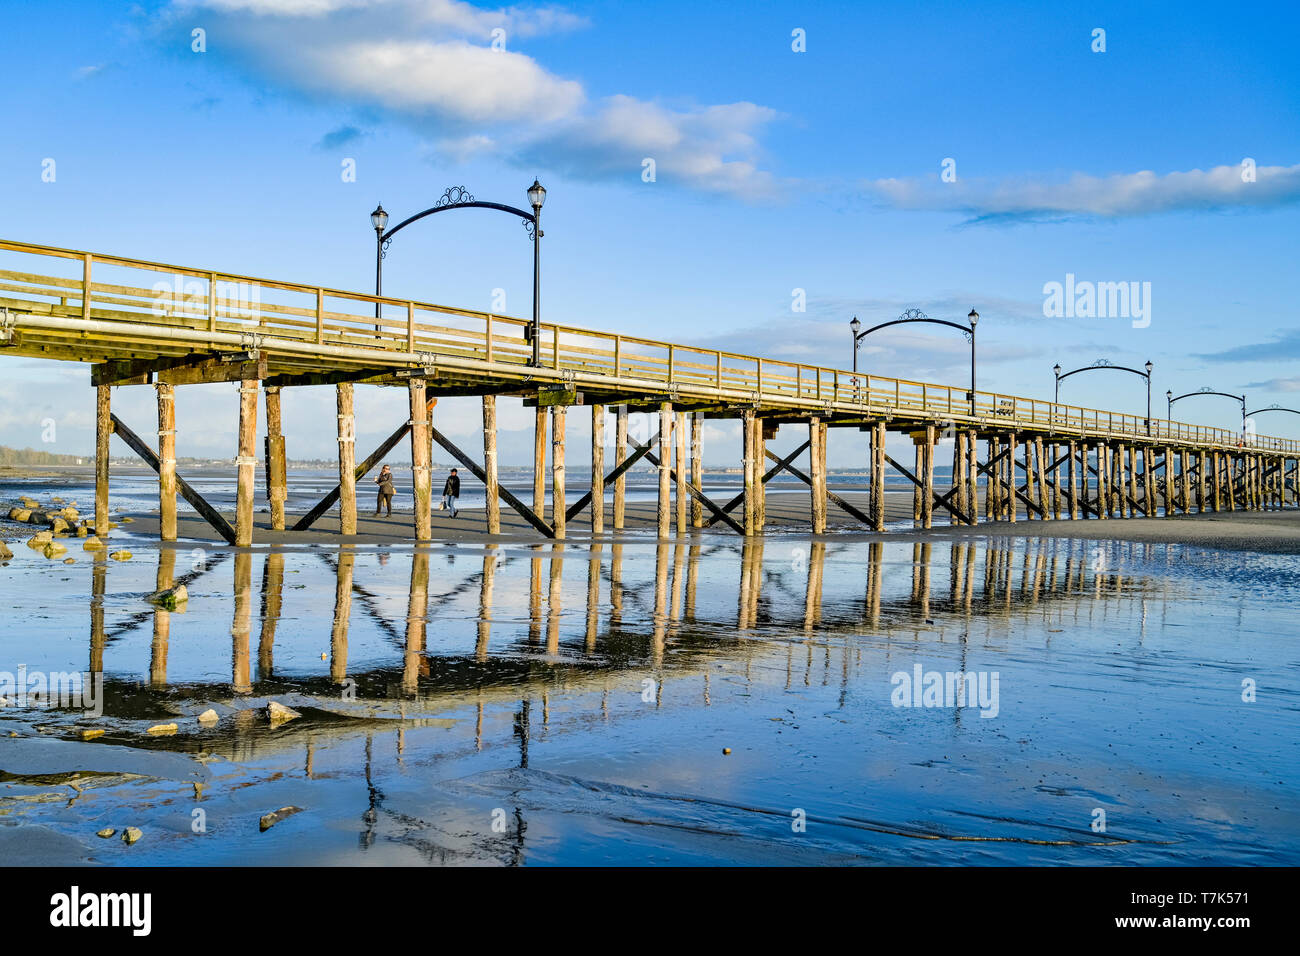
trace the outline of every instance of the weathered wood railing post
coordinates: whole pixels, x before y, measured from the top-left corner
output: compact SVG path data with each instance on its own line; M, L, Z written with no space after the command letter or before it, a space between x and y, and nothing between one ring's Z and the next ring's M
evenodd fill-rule
M240 403L237 470L236 533L236 546L247 547L252 543L255 486L256 444L258 396L260 382L256 379L241 380L239 387Z
M341 535L355 535L357 530L357 519L355 455L354 386L350 383L341 383L336 386L338 458L339 476L339 518Z
M157 383L158 431L160 537L161 541L175 541L177 536L176 466L175 433L175 397L173 385Z
M410 431L415 535L417 541L426 541L432 537L431 489L431 450L430 411L427 406L425 378L412 378L408 384L408 389L411 429Z

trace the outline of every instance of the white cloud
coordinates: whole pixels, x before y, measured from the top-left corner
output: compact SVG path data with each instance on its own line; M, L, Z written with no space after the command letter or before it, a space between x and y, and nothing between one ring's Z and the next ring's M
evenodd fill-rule
M971 221L1022 221L1076 217L1116 218L1182 211L1209 211L1239 208L1267 208L1300 202L1300 166L1258 166L1252 182L1243 176L1242 165L1224 165L1205 170L1174 171L1161 175L1151 171L1099 176L1077 173L1061 183L1022 178L991 182L965 179L952 183L915 179L879 179L864 184L865 192L882 205L897 209L958 211L968 216Z
M657 181L750 198L770 192L775 180L760 164L759 133L779 115L771 109L748 102L673 108L618 93L592 98L579 81L555 74L514 46L516 38L573 30L586 25L585 19L556 6L515 6L490 12L456 0L178 0L171 12L189 17L198 9L218 18L222 40L258 72L277 78L294 91L346 104L380 108L418 128L439 158L456 161L490 152L530 168L549 167L584 176L640 178L644 158L655 160ZM505 49L493 49L493 30L505 30Z

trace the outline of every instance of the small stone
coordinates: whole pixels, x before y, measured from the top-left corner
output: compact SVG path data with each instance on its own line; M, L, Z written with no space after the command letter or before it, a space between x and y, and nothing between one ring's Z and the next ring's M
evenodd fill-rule
M122 523L134 523L134 518L128 516L124 516L121 520Z
M731 752L731 748L723 748L723 751L722 751L724 755L730 755L732 751Z
M117 831L113 828L105 828L97 831L96 835L101 838L107 839L113 837Z
M52 531L56 533L66 531L70 526L68 522L62 517L56 516L51 519L50 525Z
M89 530L84 526L78 526L75 533L78 538L87 538L89 534Z
M143 837L143 833L139 828L133 827L128 827L123 831L122 840L129 845L133 844Z
M150 601L169 610L175 610L177 605L186 603L188 599L187 589L185 585L180 585L174 588L165 589L150 596Z
M219 717L215 710L209 708L199 715L197 719L200 724L215 724L219 719Z
M293 806L287 806L266 814L260 818L259 825L260 831L264 832L277 823L284 819L297 813L302 812L304 808Z
M70 557L65 559L64 559L63 563L66 565L71 564L75 564L77 559Z
M46 544L53 540L53 533L47 530L39 532L27 541L28 546L36 550L42 550Z
M5 561L10 559L13 557L13 553L3 541L0 541L0 561Z
M266 716L273 726L284 722L301 717L300 713L275 701L270 701L265 710Z
M100 550L104 548L103 542L96 535L89 535L83 542L82 546L84 550L89 551Z
M122 549L109 554L110 558L119 561L126 561L132 559L132 553L128 550Z
M58 504L62 505L64 503L64 499L61 497L51 497L50 501L54 504Z
M101 728L86 728L81 731L81 738L84 740L91 740L105 735L106 731Z
M146 732L152 735L167 735L176 733L179 726L175 723L168 723L166 724L160 724L149 727Z
M46 558L54 558L67 553L67 548L62 543L55 541L50 541L43 547L42 552Z

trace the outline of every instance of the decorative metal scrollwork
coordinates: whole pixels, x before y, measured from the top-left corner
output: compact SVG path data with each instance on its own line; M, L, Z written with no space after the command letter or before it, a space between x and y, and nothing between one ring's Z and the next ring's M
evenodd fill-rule
M900 319L907 321L929 320L930 317L921 310L913 308L914 309L908 309L900 315Z
M525 219L520 219L531 241L536 241L537 237L535 222L530 218Z
M441 208L456 204L474 202L476 198L463 186L453 186L447 188L439 199L435 204L434 208Z
M382 240L380 247L380 259L386 259L387 251L393 239L390 237Z
M1212 393L1215 391L1209 386L1203 386L1197 391L1200 393Z
M1094 362L1092 367L1096 367L1101 368L1106 367L1110 367L1114 364L1110 359L1100 358Z

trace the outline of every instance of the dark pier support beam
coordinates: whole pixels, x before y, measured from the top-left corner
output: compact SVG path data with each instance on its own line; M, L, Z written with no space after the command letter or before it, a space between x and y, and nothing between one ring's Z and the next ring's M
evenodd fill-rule
M282 424L282 389L278 386L265 386L264 399L267 423L267 433L265 441L265 479L272 529L278 531L285 530L285 502L287 498L287 483L286 450Z
M628 434L628 410L626 405L620 405L616 412L615 467L617 475L614 479L613 508L613 529L623 530L625 522L625 494L626 484L625 471L617 471L624 464Z

